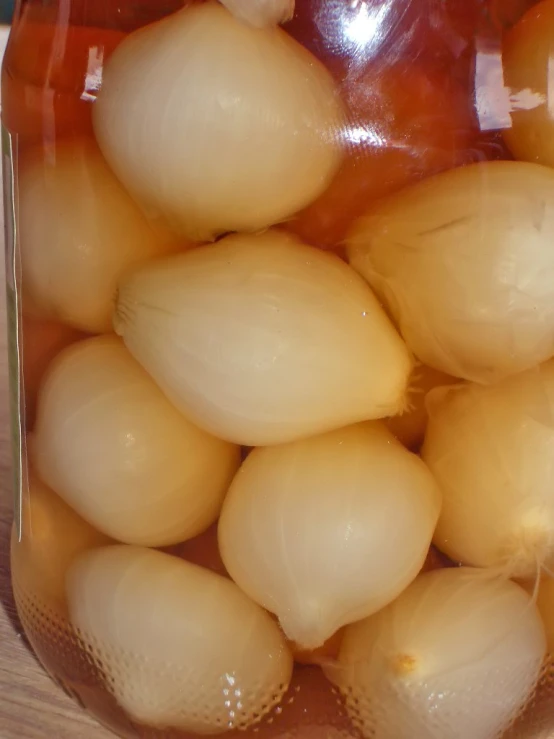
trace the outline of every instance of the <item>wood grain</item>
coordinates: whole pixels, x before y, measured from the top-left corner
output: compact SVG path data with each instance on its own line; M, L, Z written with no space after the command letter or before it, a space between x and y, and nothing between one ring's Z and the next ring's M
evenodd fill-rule
M114 735L100 727L66 696L49 678L35 659L23 635L16 613L11 591L9 567L9 542L12 514L11 492L12 488L8 415L7 351L3 259L0 259L0 374L0 739L108 739Z

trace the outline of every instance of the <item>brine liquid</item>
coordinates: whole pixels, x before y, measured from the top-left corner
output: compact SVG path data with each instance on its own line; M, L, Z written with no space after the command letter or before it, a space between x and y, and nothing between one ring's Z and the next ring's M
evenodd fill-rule
M497 131L497 111L481 102L494 96L494 64L498 59L501 30L512 24L533 4L530 0L452 0L448 2L392 0L298 0L296 18L285 28L328 66L345 91L354 121L364 120L363 91L382 94L386 126L379 133L381 150L367 150L368 132L357 140L353 129L351 161L346 162L338 184L288 228L323 249L340 242L348 223L364 209L355 196L372 199L393 192L424 177L472 161L510 158ZM4 67L2 111L3 123L11 135L16 158L22 161L40 146L52 158L59 142L93 136L91 110L102 81L102 68L127 33L173 12L186 4L186 0L76 0L51 4L21 0ZM22 624L40 660L63 689L119 736L146 739L194 739L193 734L135 724L116 703L105 683L101 659L84 649L68 621L24 581L14 576L14 592ZM359 739L360 735L347 714L341 696L307 655L299 654L292 681L280 704L246 732L228 731L227 737L257 736L261 739ZM46 367L62 348L85 336L82 332L27 317L21 319L23 398L22 414L29 432L33 429L37 388ZM505 739L547 739L554 725L554 663L547 663L537 694ZM225 575L213 527L203 536L164 550ZM435 552L429 567L453 565ZM333 648L312 659L315 663L334 658ZM368 29L379 8L380 28ZM409 436L415 446L422 440L410 431ZM413 93L406 98L406 85Z

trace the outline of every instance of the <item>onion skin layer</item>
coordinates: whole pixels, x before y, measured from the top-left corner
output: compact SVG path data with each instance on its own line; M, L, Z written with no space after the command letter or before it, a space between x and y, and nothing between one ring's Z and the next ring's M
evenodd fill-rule
M293 662L283 636L269 615L251 601L229 580L205 569L158 551L122 545L98 549L80 558L69 572L67 583L71 619L91 657L100 661L109 689L120 704L135 721L158 728L174 728L201 734L220 734L233 727L244 728L254 723L280 701L290 682Z
M344 692L350 717L368 739L488 739L500 736L523 708L538 680L546 648L544 629L536 607L527 593L516 584L471 568L441 569L421 576L392 604L377 614L346 629L337 664L325 668L326 675Z
M201 533L217 519L226 491L240 463L240 448L215 438L194 426L175 409L118 338L112 335L93 338L73 345L59 355L49 369L39 396L36 427L30 445L33 461L40 474L83 518L113 538L126 543L148 546L165 546L178 543Z
M188 419L215 436L247 447L283 443L361 421L393 415L403 410L413 359L365 281L336 256L302 244L296 237L276 230L257 235L236 235L172 258L154 262L130 273L120 282L115 326L129 350Z
M106 66L103 83L93 114L96 137L105 156L120 180L149 211L165 216L175 230L197 242L231 231L257 231L284 220L314 200L323 191L339 167L342 155L341 139L344 120L343 109L331 75L317 59L279 28L260 29L241 22L218 3L208 2L188 7L129 36L118 48Z
M18 219L22 277L23 312L35 318L56 321L87 333L109 333L112 327L112 316L118 279L125 270L143 261L178 250L181 246L173 235L148 221L111 172L96 146L85 139L56 144L53 159L40 150L29 153L22 162L19 184Z
M507 161L477 164L448 171L428 179L376 204L353 228L348 239L348 255L351 265L366 278L388 307L409 347L423 363L456 377L487 384L537 365L553 356L554 307L554 170L535 164Z
M434 538L437 547L455 561L474 566L493 568L511 577L536 578L542 565L554 568L554 470L552 463L554 451L554 360L490 386L467 384L432 390L428 397L429 422L421 455L435 477L443 494L443 506Z
M379 423L364 423L297 442L253 450L235 477L225 501L219 523L219 541L221 556L230 575L251 598L277 615L288 638L307 650L317 649L341 627L374 613L395 598L418 574L424 563L440 510L440 492L430 472L419 458L409 452Z

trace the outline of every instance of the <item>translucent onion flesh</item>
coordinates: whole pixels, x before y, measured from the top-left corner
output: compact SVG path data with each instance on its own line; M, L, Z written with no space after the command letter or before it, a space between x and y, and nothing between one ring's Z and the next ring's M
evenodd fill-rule
M116 179L95 147L90 142L57 143L53 161L41 152L28 157L22 163L18 192L18 226L22 273L23 309L36 317L60 322L90 333L110 332L117 280L127 268L144 260L175 250L177 245L167 232L150 224Z
M396 601L376 615L346 629L338 662L325 670L345 695L349 714L369 739L496 739L522 709L530 696L538 679L546 647L544 629L535 605L524 590L512 582L487 576L480 570L461 568L441 570L420 576Z
M95 132L102 150L120 179L150 211L163 214L176 229L195 240L205 240L227 231L256 231L285 219L315 199L324 190L340 164L341 150L339 139L343 120L342 108L330 74L317 59L279 28L260 29L242 22L216 2L191 5L161 21L130 35L118 48L105 67L102 87L94 111Z
M289 683L292 671L292 659L280 631L269 615L247 598L230 580L169 555L139 547L121 545L100 549L83 556L75 564L68 575L68 596L72 621L85 647L105 675L107 686L119 704L133 720L158 728L174 728L201 734L217 734L232 727L243 728L252 724L279 702Z
M200 534L217 518L225 492L240 462L240 448L208 435L186 420L170 403L117 337L107 335L80 342L65 350L52 365L39 395L36 426L31 446L33 462L42 478L70 505L95 527L114 538L127 543L155 546L173 544Z
M349 237L349 261L380 294L395 318L408 345L423 363L454 376L482 383L493 382L536 365L554 355L552 336L554 329L554 251L551 246L554 235L554 171L536 164L504 161L483 163L452 170L421 182L379 203L355 225Z
M428 397L429 421L422 456L434 475L443 494L443 507L434 539L437 546L454 560L481 567L493 567L513 576L535 578L541 566L554 567L554 468L552 464L554 453L554 359L543 365L488 387L469 384L432 391Z
M127 275L120 283L115 326L130 351L189 419L218 437L248 446L286 442L356 422L395 414L403 408L412 361L408 351L365 282L337 257L305 245L285 232L269 231L260 235L236 235L178 256L146 265Z
M250 597L277 615L287 637L305 649L314 649L320 646L341 627L372 614L394 599L417 575L425 560L440 509L440 496L433 478L420 459L406 450L381 424L368 422L291 444L253 450L232 482L219 522L220 553L229 574Z

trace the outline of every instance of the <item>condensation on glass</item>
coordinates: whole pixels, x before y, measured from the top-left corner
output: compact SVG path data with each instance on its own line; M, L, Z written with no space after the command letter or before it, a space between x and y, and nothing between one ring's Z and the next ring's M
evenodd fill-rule
M42 0L19 0L3 69L2 116L15 503L12 549L13 587L20 619L41 662L64 689L118 736L145 739L191 739L205 735L279 739L545 739L554 733L554 699L551 657L554 640L554 125L552 110L554 0L297 0Z

